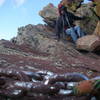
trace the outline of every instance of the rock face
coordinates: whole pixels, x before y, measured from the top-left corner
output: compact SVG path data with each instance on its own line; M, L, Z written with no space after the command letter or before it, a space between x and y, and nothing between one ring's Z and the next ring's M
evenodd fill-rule
M52 4L51 3L49 4L45 7L43 8L44 9L40 11L39 14L42 18L43 16L44 22L45 22L51 26L51 27L55 26L55 22L58 16L58 12L56 7Z
M81 50L92 51L96 51L94 50L100 49L100 38L98 36L94 35L89 35L85 36L77 40L77 48Z
M100 21L99 21L94 32L95 35L100 36Z
M1 49L1 50L7 52L5 51L9 50L10 54L13 50L14 54L17 54L20 56L21 53L21 56L25 56L26 60L31 54L32 59L34 59L33 62L34 63L37 65L38 65L39 69L43 69L48 70L55 72L62 72L60 73L67 72L71 72L75 71L78 72L82 71L83 73L88 74L86 70L89 69L89 71L94 70L99 70L99 56L98 56L94 54L90 53L86 55L85 55L81 53L76 50L74 45L72 43L68 42L64 43L61 41L57 41L53 38L54 36L54 32L46 26L42 25L27 25L27 26L19 28L17 37L13 38L11 42L13 43L4 43L2 44L4 49L4 50ZM91 61L89 62L91 62L92 60L93 64L87 62ZM43 65L44 63L48 63L48 67L47 64ZM41 55L43 55L48 55L45 57ZM7 49L8 48L9 48L12 50ZM34 58L34 54L36 55ZM10 45L7 47L8 44ZM95 72L94 74L91 75L95 75ZM6 47L6 49L5 49L4 47ZM42 62L39 61L43 60L42 61ZM34 60L37 59L36 61ZM28 51L28 55L27 53ZM5 54L4 52L3 54ZM28 62L30 62L29 60ZM84 71L83 69L84 67ZM16 49L17 48L19 49ZM94 59L95 58L97 59ZM29 64L28 65L29 67ZM53 67L50 67L51 66ZM92 66L94 67L91 67Z
M76 11L77 7L79 7L81 2L85 1L83 0L62 0L62 4L68 8L68 9L72 11Z
M100 1L98 0L94 1L95 5L96 3L95 11L96 9L96 13L100 18L100 10L99 12L100 8Z
M45 27L46 26L40 25L27 25L27 26L19 28L18 31L18 36L17 37L12 39L11 41L19 45L24 44L30 45L33 49L42 51L50 53L53 53L54 45L56 45L57 41L51 38L56 34L52 33L54 32L50 30Z
M83 20L79 21L79 24L87 34L93 34L94 30L95 30L98 19L95 15L90 8L93 6L89 4L84 4L86 5L82 5L79 9L78 8L75 14L79 16L86 16L87 18L86 19L82 21ZM52 5L51 7L51 4L47 5L46 8L45 6L41 12L40 10L40 14L39 12L40 16L42 16L44 21L49 25L54 28L55 26L56 19L58 15L58 13L57 8Z
M47 6L43 8L44 9L39 12L40 16L41 16L46 19L52 19L50 20L58 18L57 17L57 9L54 5L50 3L50 4L47 5Z
M83 29L86 33L87 34L93 34L94 31L96 27L96 25L98 21L98 19L92 11L91 9L92 5L88 4L84 5L83 5L77 10L76 15L82 16L86 16L87 18L84 20L79 21L79 24Z
M24 43L19 45L14 42L15 43L13 43L9 41L3 40L1 41L0 42L0 68L11 69L13 68L14 69L30 71L34 72L39 71L48 71L53 72L59 74L67 73L71 72L75 72L82 73L91 78L96 76L100 75L100 69L99 67L100 57L92 53L87 53L89 54L85 55L77 51L73 45L73 44L67 42L67 44L66 44L62 42L56 42L56 46L55 44L51 44L54 48L53 54L49 52L39 51L33 48L29 45ZM58 98L54 96L50 96L50 100L67 100L65 99L72 100L89 100L88 97L66 97ZM30 97L27 97L27 99L20 99L23 100L29 100ZM33 100L37 100L37 97L36 99ZM5 99L0 99L3 100ZM54 41L53 39L52 41ZM44 98L43 100L45 100ZM44 44L43 45L44 47Z

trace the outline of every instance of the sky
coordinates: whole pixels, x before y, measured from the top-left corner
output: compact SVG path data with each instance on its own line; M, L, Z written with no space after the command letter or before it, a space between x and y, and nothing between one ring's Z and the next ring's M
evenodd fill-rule
M22 26L29 25L27 24L32 24L37 25L35 24L43 23L42 18L38 15L40 14L38 14L40 10L42 10L43 7L50 3L53 3L56 7L57 5L60 1L61 0L0 0L0 39L4 39L9 40L17 35L17 29ZM86 1L88 0L84 0Z

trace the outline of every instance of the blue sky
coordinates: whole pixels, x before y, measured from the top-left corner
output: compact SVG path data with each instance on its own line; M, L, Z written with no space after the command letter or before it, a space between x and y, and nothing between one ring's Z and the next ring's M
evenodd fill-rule
M17 35L17 31L18 27L24 26L28 24L34 24L43 23L42 20L42 19L38 14L41 9L46 5L49 3L53 3L56 7L57 5L58 4L60 0L0 0L0 39L5 39L9 40L13 37Z

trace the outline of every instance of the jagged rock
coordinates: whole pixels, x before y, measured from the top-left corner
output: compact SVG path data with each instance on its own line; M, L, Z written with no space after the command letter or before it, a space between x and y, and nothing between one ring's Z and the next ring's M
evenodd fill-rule
M97 22L98 22L98 19L94 13L93 13L91 9L92 5L88 4L86 4L82 5L79 9L77 9L76 15L88 17L86 19L79 21L79 24L86 33L87 34L93 34L94 30L95 30Z
M53 53L54 44L55 46L57 41L53 39L47 38L50 37L51 34L51 38L53 34L54 36L54 33L53 32L48 30L47 28L46 30L46 27L42 25L27 25L27 26L19 28L18 31L18 36L13 38L11 41L14 43L19 44L19 45L24 44L31 45L33 49L37 49L41 51L52 53Z
M95 11L96 9L96 13L100 18L100 0L95 0L94 3L96 4Z
M78 39L76 45L77 43L77 49L89 51L94 51L98 49L99 51L100 47L100 38L98 36L94 35L88 35L86 36L85 36L81 38Z
M100 21L99 21L96 27L94 34L98 36L100 36Z
M51 3L49 4L45 7L43 8L44 9L40 11L39 14L42 18L43 17L45 22L51 26L54 26L55 24L55 20L56 20L58 16L58 12L56 7L52 4Z
M74 12L75 10L76 12L77 7L81 6L80 5L80 3L81 3L85 0L62 0L63 5L67 7L68 9Z
M26 69L29 70L33 68L33 71L38 70L47 70L52 71L58 73L75 72L81 72L85 74L86 75L88 75L88 72L92 71L91 75L88 76L91 77L92 77L98 74L100 71L99 67L100 57L94 54L86 55L83 54L76 50L72 44L70 43L64 44L66 43L60 42L56 42L56 44L49 44L52 46L47 49L53 52L51 54L47 52L46 54L44 51L39 51L34 49L29 45L23 44L25 45L18 45L14 43L12 43L8 41L4 41L0 46L2 45L3 48L0 48L0 61L6 60L4 61L7 63L1 63L0 67L5 67L9 68L10 67L22 69ZM95 70L96 72L96 73L94 72ZM53 47L53 51L52 49ZM29 67L30 66L32 67Z
M49 3L46 7L42 8L44 9L39 12L40 16L42 16L44 18L49 19L53 20L51 19L56 19L57 17L57 9L54 5L50 3L50 5Z
M79 21L79 24L87 34L93 34L94 30L95 30L98 19L95 15L91 10L90 8L93 6L89 4L85 4L83 5L78 9L77 10L75 13L77 15L82 16L86 16L87 18L86 19L82 21L83 20ZM48 23L46 24L48 25L54 28L54 27L56 23L55 23L58 16L58 12L56 7L55 7L51 4L47 5L47 6L42 9L44 10L41 10L39 14L40 14L41 17L42 15L44 22Z

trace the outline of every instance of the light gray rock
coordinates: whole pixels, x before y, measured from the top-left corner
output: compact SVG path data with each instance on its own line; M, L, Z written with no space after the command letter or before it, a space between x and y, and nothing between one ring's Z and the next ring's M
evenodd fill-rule
M34 50L37 49L44 52L48 52L52 53L53 52L57 41L53 39L52 39L49 37L55 34L53 32L48 30L44 25L28 25L24 27L20 27L18 30L18 35L11 40L13 42L19 45L26 44L31 46Z
M45 19L51 19L49 20L56 19L58 17L58 13L56 12L58 12L56 7L52 4L51 3L49 4L45 7L39 12L39 15Z

